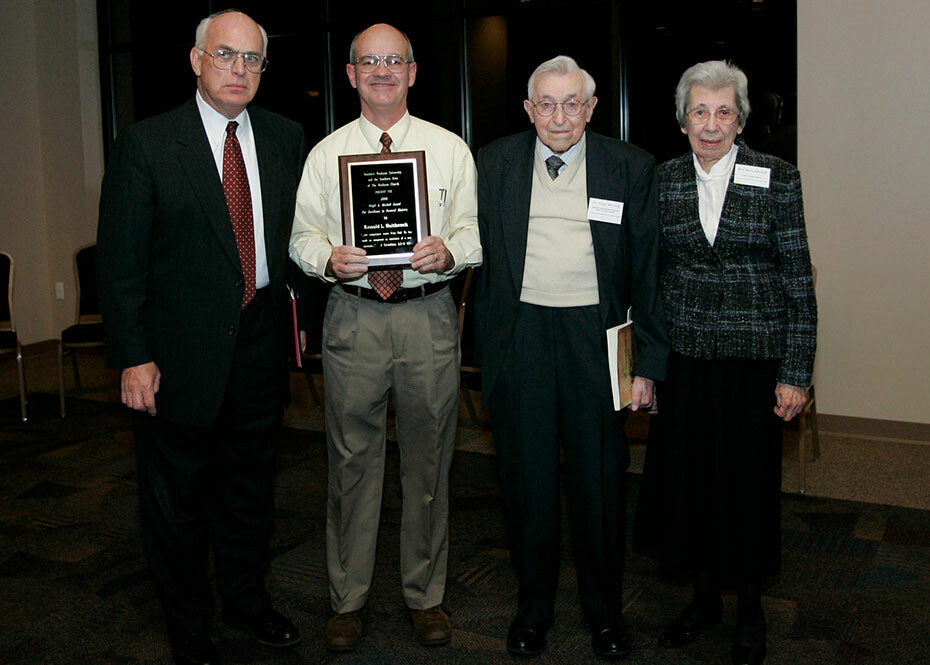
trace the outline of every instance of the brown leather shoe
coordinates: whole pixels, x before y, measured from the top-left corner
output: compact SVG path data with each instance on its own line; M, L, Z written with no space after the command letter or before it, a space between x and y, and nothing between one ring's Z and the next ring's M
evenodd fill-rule
M419 644L431 646L447 644L451 639L451 624L448 616L440 604L434 607L424 610L409 609L409 613L416 635Z
M343 652L354 650L358 645L361 639L364 625L363 621L362 610L357 610L351 612L333 615L327 621L325 631L325 641L328 651Z

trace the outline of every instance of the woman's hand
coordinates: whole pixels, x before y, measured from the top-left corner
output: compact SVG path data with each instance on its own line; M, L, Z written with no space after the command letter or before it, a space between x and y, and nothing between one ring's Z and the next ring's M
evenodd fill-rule
M791 420L802 411L808 400L808 389L790 385L778 382L775 389L776 399L776 405L774 408L774 413L787 422Z

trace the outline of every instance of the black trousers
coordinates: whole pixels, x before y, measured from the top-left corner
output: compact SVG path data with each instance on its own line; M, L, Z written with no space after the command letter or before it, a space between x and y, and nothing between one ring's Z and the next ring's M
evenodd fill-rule
M619 620L622 609L622 574L625 544L624 479L630 456L622 430L623 416L613 410L604 344L606 339L596 307L550 308L521 303L518 309L513 343L489 401L492 428L499 458L512 561L520 581L516 621L531 627L551 624L558 583L561 515L559 447L562 443L574 556L583 613L594 630L612 626Z
M183 426L141 413L136 418L136 452L144 543L170 632L208 631L211 626L215 605L208 572L209 549L212 541L217 586L226 612L247 615L270 605L264 582L273 516L272 469L284 398L269 299L259 298L242 311L232 369L220 410L212 426L202 428Z

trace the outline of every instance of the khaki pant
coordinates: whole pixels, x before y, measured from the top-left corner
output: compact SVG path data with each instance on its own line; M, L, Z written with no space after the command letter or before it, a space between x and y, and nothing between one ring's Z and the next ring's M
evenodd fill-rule
M386 304L352 295L337 286L331 291L324 320L323 361L328 452L327 561L332 609L340 613L356 610L366 603L373 572L384 476L386 413L389 392L393 399L400 456L400 472L403 495L400 553L402 590L408 608L427 609L443 602L448 550L448 477L457 426L460 353L456 309L448 289L401 304Z

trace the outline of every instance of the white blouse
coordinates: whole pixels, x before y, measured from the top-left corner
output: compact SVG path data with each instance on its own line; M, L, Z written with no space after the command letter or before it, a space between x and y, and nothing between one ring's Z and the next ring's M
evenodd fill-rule
M711 168L710 173L705 172L698 159L697 155L692 154L696 174L700 220L708 242L713 246L719 225L719 221L729 181L735 165L735 161L738 149L734 142L727 154L716 162Z

